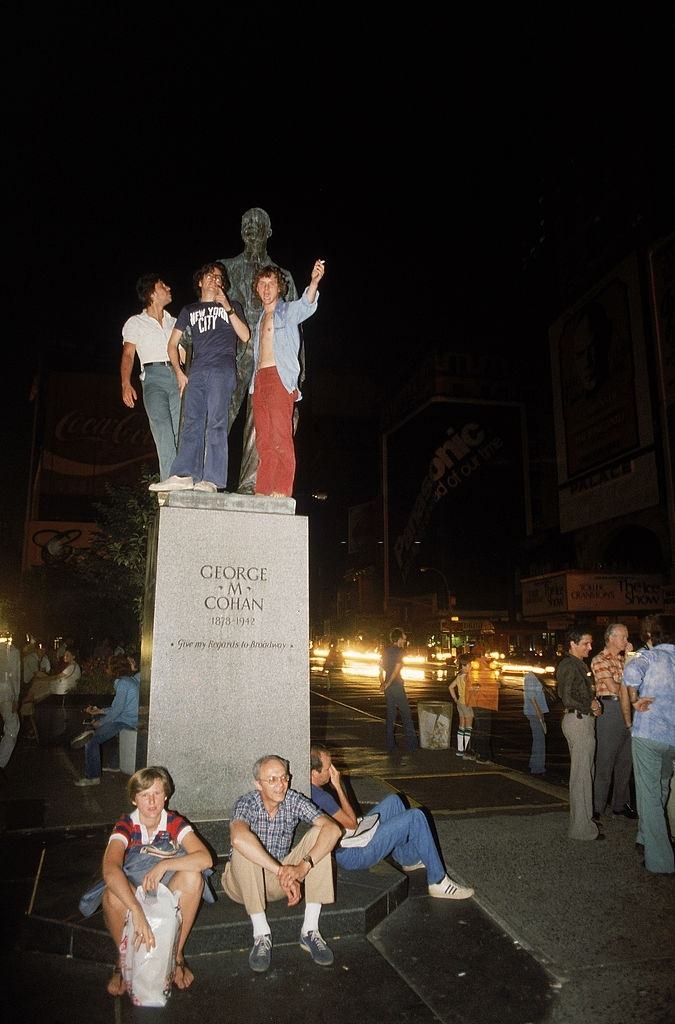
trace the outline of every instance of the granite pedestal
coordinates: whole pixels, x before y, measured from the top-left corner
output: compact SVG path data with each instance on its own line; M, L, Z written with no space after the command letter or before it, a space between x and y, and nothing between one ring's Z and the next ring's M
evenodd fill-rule
M147 763L164 765L172 775L177 789L171 803L193 820L228 818L235 798L253 788L251 766L262 753L278 753L291 761L292 787L309 793L309 656L307 519L294 515L294 500L186 491L161 495L151 600L151 636L144 636L143 662L150 665Z

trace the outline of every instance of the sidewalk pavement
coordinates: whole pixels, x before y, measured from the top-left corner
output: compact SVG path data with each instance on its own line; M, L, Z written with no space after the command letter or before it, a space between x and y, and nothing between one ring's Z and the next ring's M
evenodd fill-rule
M419 750L372 775L351 775L350 784L364 808L393 789L431 810L449 875L476 888L475 898L458 903L429 898L423 871L409 876L409 896L367 934L332 937L335 965L320 969L291 942L274 948L272 970L255 976L247 966L248 949L190 957L196 980L190 991L174 993L164 1010L134 1009L127 996L114 1001L104 992L110 966L49 953L11 949L2 959L5 990L16 1011L3 1019L51 1024L108 1021L178 1022L282 1023L307 1019L324 1024L440 1021L455 1024L525 1024L543 1020L561 1024L673 1024L675 878L647 874L635 845L635 822L606 814L604 843L574 843L567 840L566 790L493 764L478 766L447 757L448 751ZM36 846L60 829L66 836L100 833L127 805L124 775L105 775L100 786L78 791L71 783L82 773L77 752L39 748L20 739L0 790L4 850L10 852L2 883L7 947L12 947L33 893ZM73 893L72 920L78 919L77 894Z

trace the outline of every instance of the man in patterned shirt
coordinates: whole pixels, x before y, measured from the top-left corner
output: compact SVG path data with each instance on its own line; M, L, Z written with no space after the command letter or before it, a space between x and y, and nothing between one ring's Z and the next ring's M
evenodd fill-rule
M271 931L265 913L266 903L287 897L289 907L296 905L301 899L301 882L305 885L305 914L300 937L300 946L319 966L331 965L335 957L319 933L319 917L322 905L334 901L333 876L330 854L341 835L340 826L302 794L289 788L289 763L283 757L267 754L258 759L253 768L255 790L237 799L230 824L231 853L222 878L224 890L234 901L244 905L253 925L254 944L249 957L250 967L257 972L265 972L271 964ZM291 849L294 833L301 820L312 826Z
M624 655L628 642L628 631L625 625L612 622L605 631L605 648L592 659L591 666L595 683L596 698L602 703L603 712L596 720L596 749L594 791L594 817L596 821L605 811L613 776L612 804L613 813L634 819L638 817L630 802L631 748L631 711L627 690L623 683Z

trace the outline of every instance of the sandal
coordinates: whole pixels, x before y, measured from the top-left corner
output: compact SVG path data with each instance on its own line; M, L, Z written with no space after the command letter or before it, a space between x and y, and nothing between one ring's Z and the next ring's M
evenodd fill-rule
M189 966L184 958L179 960L177 959L175 964L176 970L180 969L182 976L182 984L177 980L175 972L174 975L174 983L179 990L184 990L190 987L194 980L194 975Z

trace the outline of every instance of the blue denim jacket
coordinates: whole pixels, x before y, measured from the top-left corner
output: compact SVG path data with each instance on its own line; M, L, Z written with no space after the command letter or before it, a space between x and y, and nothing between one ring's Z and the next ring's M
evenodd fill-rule
M298 355L300 346L300 334L297 325L309 318L317 309L319 295L318 290L313 304L307 301L307 287L300 298L289 302L279 299L273 312L274 334L274 356L278 374L289 395L297 388L300 371ZM260 327L264 314L263 310L256 326L253 337L254 355L254 370L249 389L250 394L254 392L256 371L258 367L260 351ZM298 400L302 397L298 391Z

